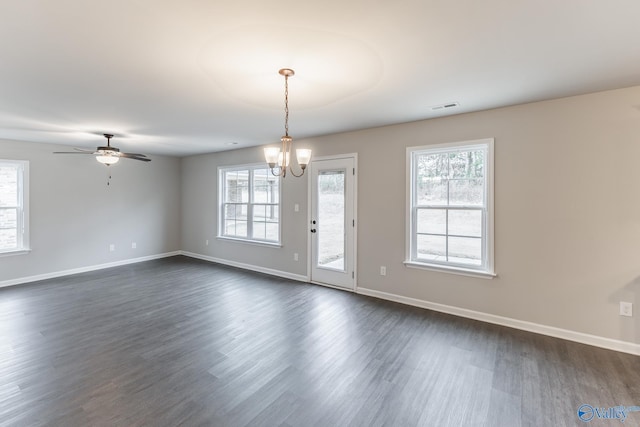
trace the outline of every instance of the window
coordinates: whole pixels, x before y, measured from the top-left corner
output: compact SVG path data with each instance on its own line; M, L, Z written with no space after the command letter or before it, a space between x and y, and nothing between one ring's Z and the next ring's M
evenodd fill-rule
M454 271L483 276L493 276L493 138L457 143L407 148L407 160L409 201L408 212L407 265Z
M219 195L220 215L218 237L236 239L277 245L280 241L280 208L279 204L280 196L279 177L273 175L264 165L258 166L243 166L219 169Z
M0 160L0 255L21 253L29 250L28 231L28 161Z

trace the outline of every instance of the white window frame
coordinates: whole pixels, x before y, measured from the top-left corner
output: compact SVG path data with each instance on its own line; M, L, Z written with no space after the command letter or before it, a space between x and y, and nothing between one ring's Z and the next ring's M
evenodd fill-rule
M265 169L270 173L268 166L263 163L238 165L218 167L218 223L217 238L219 239L247 243L268 246L281 247L282 221L282 212L281 208L282 202L282 180L278 176L278 202L277 206L278 212L278 236L277 241L225 235L224 233L225 213L225 185L226 181L224 178L225 172L244 171L249 171L249 200L247 203L247 236L252 236L253 218L253 209L254 205L264 205L264 203L254 203L253 198L253 178L255 170Z
M489 138L423 146L408 147L406 151L406 184L407 194L405 266L485 278L492 278L496 276L494 269L494 138ZM417 212L415 183L417 178L416 159L418 155L427 154L435 154L476 150L480 148L485 150L485 204L481 208L483 213L482 236L482 260L480 266L463 265L445 261L439 262L430 262L417 259L416 249L417 243L417 232L415 228ZM455 206L452 209L478 209L477 207Z
M5 256L25 254L30 252L29 239L29 162L25 160L16 160L0 159L0 166L4 166L15 167L18 172L18 180L17 184L18 196L17 206L0 207L0 209L17 209L17 244L16 248L6 249L0 249L0 256Z

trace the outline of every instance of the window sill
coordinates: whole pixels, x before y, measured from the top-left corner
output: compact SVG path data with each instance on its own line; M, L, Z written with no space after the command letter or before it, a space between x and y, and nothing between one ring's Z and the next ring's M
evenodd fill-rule
M283 246L279 243L272 242L268 242L253 240L243 239L221 236L216 237L218 240L248 244L258 246L277 248L281 248Z
M498 275L494 274L496 273L477 270L469 269L439 265L423 263L412 261L405 261L404 263L406 267L441 272L462 275L472 277L488 279L492 279Z
M27 254L31 252L31 249L22 249L18 250L15 250L0 252L0 257L6 257L10 256L23 255Z

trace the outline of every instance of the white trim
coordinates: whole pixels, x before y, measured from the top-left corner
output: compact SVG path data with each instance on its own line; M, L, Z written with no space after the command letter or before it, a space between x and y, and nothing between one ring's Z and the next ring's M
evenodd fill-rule
M22 183L21 187L22 207L22 227L21 250L29 252L30 250L30 215L29 211L30 201L30 162L25 160L26 161L22 161Z
M355 223L353 230L353 292L357 291L358 285L358 228L359 224L358 213L358 181L359 173L358 156L357 152L352 154L354 161L353 188L353 215Z
M2 281L0 281L0 288L49 279L76 274L104 269L131 264L179 255L180 255L180 251L176 251L165 253L118 261L66 270L19 278Z
M253 183L254 171L260 169L266 169L268 175L271 170L265 163L258 162L249 164L226 166L218 166L217 171L217 179L218 183L217 190L217 208L218 224L216 238L221 239L233 240L237 242L262 245L282 246L282 179L279 175L277 178L278 182L278 237L277 241L271 241L255 239L247 237L227 236L222 233L224 226L224 203L224 189L225 181L221 178L224 173L232 171L242 171L247 170L249 174L248 179L249 187L249 201L246 203L247 207L247 236L252 235L253 223L253 219L249 220L249 218L253 218L253 206L261 203L254 203L253 198Z
M3 251L0 256L27 254L30 250L29 229L29 160L20 160L0 159L0 165L4 164L17 170L17 206L8 206L5 208L16 209L17 213L17 226L16 230L17 244L16 248Z
M312 258L312 241L311 237L310 232L312 217L312 182L313 180L311 176L312 172L312 163L315 159L315 157L310 160L308 167L307 182L307 219L306 226L307 254L307 270L308 281L311 281L313 261Z
M427 301L384 292L365 288L358 288L355 293L409 305L458 316L526 331L558 338L603 348L635 355L640 355L640 344L607 338L550 326L535 323L476 311Z
M321 282L313 281L309 281L309 283L333 289L345 291L353 293L357 292L356 291L355 289L333 285Z
M495 270L494 247L495 243L494 212L494 194L495 190L494 173L495 164L494 153L495 138L484 138L482 139L410 147L406 147L406 165L405 169L406 179L406 189L405 246L405 265L420 268L465 275L471 274L477 277L496 277ZM415 184L414 179L414 153L426 151L433 153L445 153L455 151L456 147L463 151L475 149L485 149L485 209L487 216L483 224L483 267L479 269L473 269L446 263L429 263L417 261L415 256L416 246L416 234L413 229L414 217ZM442 268L437 267L442 264Z
M283 245L280 243L266 241L254 240L239 238L223 236L217 236L216 238L217 240L234 242L238 243L254 245L259 246L277 248L281 248Z
M315 156L313 157L313 161L333 160L344 159L349 159L353 158L357 159L358 153L356 152L352 152L354 153L347 153L334 155L320 156Z
M490 138L484 138L472 140L458 141L450 142L446 143L430 144L423 145L417 146L407 147L407 151L414 151L427 150L432 151L435 153L445 153L455 151L454 149L458 147L464 148L458 151L468 151L469 147L478 146L475 148L484 148L484 145L486 145L488 140L494 141L494 138Z
M439 272L442 272L467 276L488 279L492 279L497 276L496 274L479 270L468 269L451 266L423 263L412 261L405 261L403 262L406 267Z
M488 216L486 224L487 228L487 245L485 248L487 252L487 263L486 268L488 273L495 275L495 225L494 221L495 215L495 206L494 202L495 198L495 150L494 148L495 142L494 138L489 138L488 147L486 179L486 183L485 187L486 191L486 207Z
M0 257L14 256L17 255L23 255L27 254L31 252L31 249L26 248L28 249L13 250L0 252Z
M219 258L213 257L207 255L199 254L187 251L180 251L180 254L186 256L207 261L226 265L243 269L267 274L302 282L308 282L308 278L306 276L273 269L253 265Z

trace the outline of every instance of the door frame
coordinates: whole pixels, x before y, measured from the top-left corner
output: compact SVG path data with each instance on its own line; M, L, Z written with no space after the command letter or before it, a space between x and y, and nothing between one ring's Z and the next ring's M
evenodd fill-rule
M310 283L316 284L332 288L355 293L358 287L357 251L358 209L358 153L346 153L344 154L313 157L311 161L317 161L348 159L352 159L355 171L353 175L353 214L355 222L353 229L353 289L342 287L320 282L316 282L312 280L312 270L313 256L312 239L310 233L312 217L312 188L313 180L310 173L308 178L307 201L307 221L306 225L307 239L307 276Z

